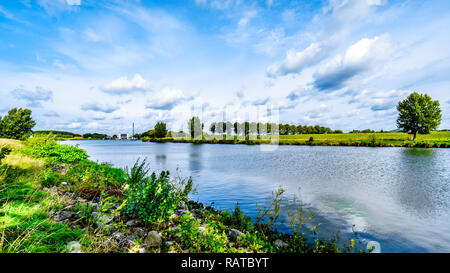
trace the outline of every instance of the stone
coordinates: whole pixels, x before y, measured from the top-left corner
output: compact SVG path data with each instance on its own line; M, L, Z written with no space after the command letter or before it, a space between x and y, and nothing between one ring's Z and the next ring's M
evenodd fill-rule
M162 242L161 236L158 232L154 231L150 231L145 238L143 243L149 247L159 247L161 244L161 240Z
M144 248L140 248L138 252L139 253L148 253L146 249Z
M130 240L136 240L142 238L146 236L146 232L141 228L134 228L133 230L132 228L132 233L129 237Z
M110 233L112 234L113 233L117 231L117 228L113 225L108 224L110 225L105 225L104 228L106 230Z
M76 215L76 213L71 211L62 211L60 212L55 214L55 220L60 222L68 220Z
M184 202L182 202L178 207L180 208L178 209L185 210L189 211L189 209L186 203Z
M130 244L130 240L122 233L118 231L117 231L112 234L111 238L107 240L107 244L112 248L125 248L129 246Z
M182 216L188 213L190 211L182 209L178 209L174 211L176 212L175 213L180 216Z
M126 222L126 224L127 227L132 227L139 226L141 224L140 221L136 220L137 219L133 219Z
M77 241L72 241L67 244L67 248L69 251L69 253L82 253L81 248L81 246L79 242Z
M275 240L275 245L276 247L281 249L287 247L287 244L281 240L280 239L276 239L278 240Z
M242 235L243 233L240 231L236 229L230 229L228 233L229 237L234 241L236 241L238 237Z
M200 226L198 229L198 230L201 234L206 235L206 228L204 226Z

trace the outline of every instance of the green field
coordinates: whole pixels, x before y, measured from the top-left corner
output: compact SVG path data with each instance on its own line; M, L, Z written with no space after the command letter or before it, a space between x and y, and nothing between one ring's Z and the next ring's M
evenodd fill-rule
M399 132L397 133L356 133L334 134L312 134L290 135L279 135L278 145L310 145L333 146L362 146L385 147L412 147L435 148L446 148L450 147L450 131L440 131L422 135L417 135L417 139L413 140L413 135ZM204 134L202 139L194 140L182 137L174 138L163 138L159 139L151 138L142 138L143 141L162 142L172 142L193 143L202 144L200 143L219 144L268 144L271 142L264 136L231 136L210 135ZM272 142L273 145L278 142Z

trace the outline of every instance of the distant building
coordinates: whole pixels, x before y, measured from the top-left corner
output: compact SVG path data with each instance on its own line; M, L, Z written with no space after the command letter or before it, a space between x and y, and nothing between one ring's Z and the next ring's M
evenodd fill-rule
M74 136L74 139L82 139L84 137L80 136Z
M120 134L119 132L118 137L118 139L128 139L129 137L129 135L127 134Z

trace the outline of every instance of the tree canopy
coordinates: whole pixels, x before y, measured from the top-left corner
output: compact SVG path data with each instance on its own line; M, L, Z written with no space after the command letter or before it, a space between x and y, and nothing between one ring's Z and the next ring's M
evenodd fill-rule
M36 125L36 122L32 119L31 114L32 111L30 109L14 108L9 110L7 115L2 118L0 116L0 137L14 139L24 139L30 136L32 132L32 128Z
M439 101L434 101L426 94L421 94L414 92L407 97L406 99L399 102L397 108L399 115L397 119L397 126L405 131L414 135L415 140L417 133L422 134L427 134L436 129L440 124L442 117Z
M166 123L160 122L159 122L155 125L154 129L155 137L157 138L161 138L166 137L167 133L168 132L166 127Z
M191 138L193 138L195 139L202 136L202 132L203 126L199 117L193 117L189 120L188 125L189 131Z

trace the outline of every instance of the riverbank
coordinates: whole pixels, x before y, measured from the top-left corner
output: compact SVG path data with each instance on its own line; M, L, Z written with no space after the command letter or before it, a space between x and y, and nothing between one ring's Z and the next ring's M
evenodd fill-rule
M143 162L137 164L128 172L110 166L89 161L86 152L76 147L57 144L54 139L43 137L30 139L24 142L9 140L0 140L0 147L8 147L11 151L2 161L0 172L0 252L187 252L282 252L359 252L357 240L350 240L347 244L333 240L323 240L319 238L314 227L308 226L310 216L297 201L290 206L297 209L290 212L292 235L275 231L282 216L279 210L280 202L285 202L281 188L270 205L261 209L258 218L253 221L237 207L233 212L221 211L189 200L188 195L192 188L192 180L171 178L168 172L150 175Z
M202 139L188 139L179 137L155 138L144 137L140 139L145 142L157 142L162 143L166 142L204 144L235 144L258 145L268 144L277 145L298 145L321 146L344 146L367 147L398 147L421 148L450 148L450 132L446 131L441 132L433 132L428 135L418 135L417 139L413 141L411 135L404 133L356 133L334 134L316 134L294 135L280 135L277 141L276 138L272 140L257 136L250 137L236 136L203 135Z

